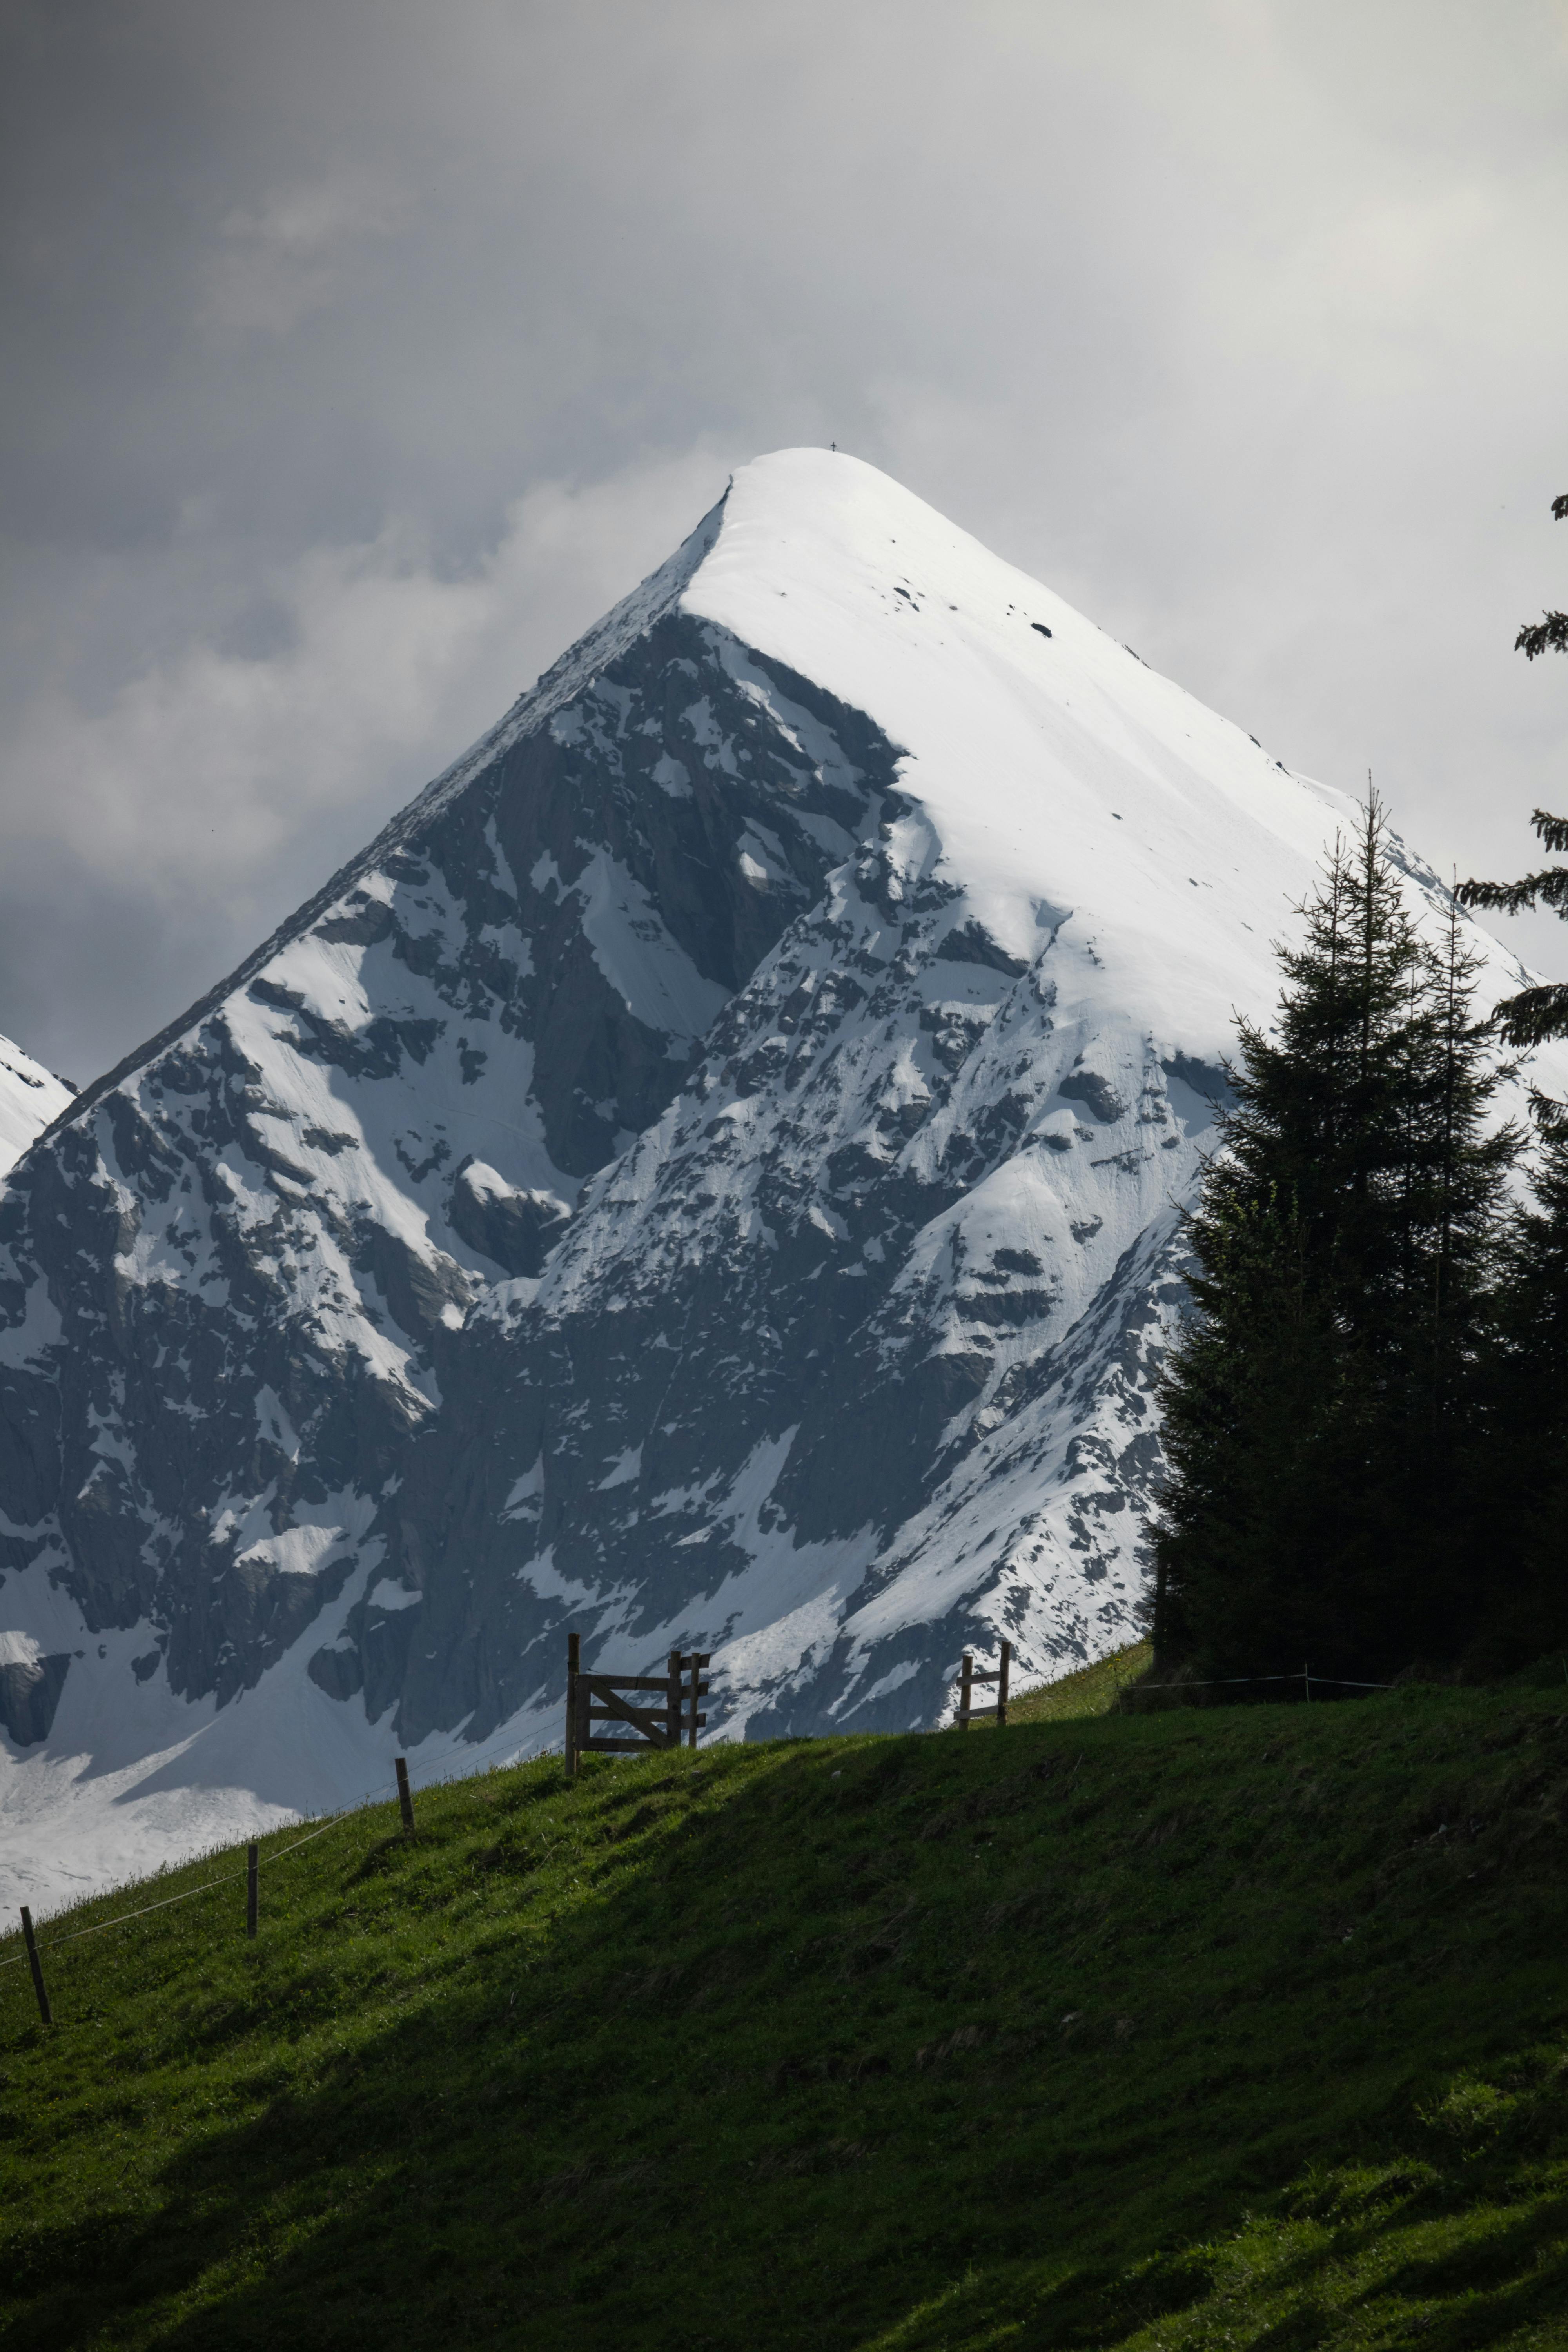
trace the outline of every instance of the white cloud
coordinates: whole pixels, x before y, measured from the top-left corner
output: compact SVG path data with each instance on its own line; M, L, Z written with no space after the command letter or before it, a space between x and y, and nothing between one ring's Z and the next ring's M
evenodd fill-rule
M0 312L12 444L0 625L0 1025L77 1071L121 1050L236 959L689 526L738 459L830 437L887 468L1306 770L1352 786L1373 765L1405 826L1440 864L1520 866L1529 808L1552 800L1568 761L1568 662L1525 667L1510 650L1518 621L1563 595L1568 538L1546 515L1567 479L1560 415L1568 317L1554 299L1567 182L1568 9L1562 0L1187 0L799 1L784 10L686 0L552 8L471 0L282 0L251 12L136 6L132 45L91 37L103 0L35 15L10 138L15 188ZM1550 924L1528 950L1561 961L1568 937Z
M11 844L55 840L106 881L134 880L171 904L189 891L251 890L258 866L275 870L282 892L302 896L331 866L321 837L348 821L366 833L489 725L568 641L668 554L722 489L727 467L711 453L698 450L583 487L541 483L510 507L498 545L460 576L444 577L411 526L389 527L367 546L312 549L269 582L272 602L288 624L280 649L253 659L198 640L123 684L104 708L85 710L56 686L33 702L9 751L4 820Z

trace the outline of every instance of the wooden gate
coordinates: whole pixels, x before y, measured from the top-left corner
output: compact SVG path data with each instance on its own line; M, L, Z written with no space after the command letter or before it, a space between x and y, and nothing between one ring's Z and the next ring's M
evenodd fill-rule
M575 1777L579 1757L586 1752L638 1752L680 1746L683 1733L689 1747L696 1748L698 1732L708 1721L699 1704L710 1688L702 1676L712 1654L670 1652L666 1675L658 1677L584 1673L580 1665L580 1636L568 1635L568 1682L565 1734L565 1765L568 1777ZM617 1735L594 1731L595 1723L618 1726ZM634 1703L622 1693L649 1694L649 1701Z
M966 1730L973 1720L994 1717L999 1727L1006 1725L1011 1643L1005 1640L1000 1643L999 1666L995 1672L975 1672L972 1653L963 1653L956 1727ZM974 1685L998 1685L998 1696L995 1704L979 1707L973 1706L972 1695Z

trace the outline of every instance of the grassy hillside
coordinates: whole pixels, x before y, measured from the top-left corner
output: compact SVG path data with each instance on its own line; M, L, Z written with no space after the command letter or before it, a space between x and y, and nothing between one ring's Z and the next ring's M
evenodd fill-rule
M590 1765L574 1790L549 1760L421 1797L415 1839L396 1835L395 1807L357 1816L263 1869L261 1937L243 1941L243 1882L48 1956L58 2025L37 2025L25 1968L0 1971L0 2343L38 2352L94 2347L721 2347L976 2352L983 2347L1318 2347L1568 2345L1568 1689L1506 1694L1410 1690L1356 1704L1037 1720L991 1734L793 1743ZM52 1935L135 1906L125 1895L51 1923ZM147 1901L236 1865L233 1856L154 1885Z
M1009 1699L1008 1727L1016 1725L1097 1715L1110 1711L1122 1693L1152 1664L1152 1643L1142 1642L1129 1646L1092 1664ZM980 1700L994 1697L994 1691L985 1690L977 1695ZM991 1728L982 1721L973 1728Z

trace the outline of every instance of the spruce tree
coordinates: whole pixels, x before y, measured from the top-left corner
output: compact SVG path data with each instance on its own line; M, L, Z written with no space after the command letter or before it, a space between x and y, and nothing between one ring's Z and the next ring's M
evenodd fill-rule
M1479 1400L1465 1462L1478 1553L1484 1555L1483 1605L1467 1662L1479 1672L1508 1672L1554 1650L1568 1650L1568 1119L1547 1108L1531 1182L1532 1198L1508 1219L1479 1373Z
M1155 1531L1157 1653L1209 1676L1279 1674L1309 1664L1322 1675L1378 1675L1411 1656L1452 1649L1462 1616L1463 1563L1451 1535L1453 1440L1464 1415L1500 1185L1517 1139L1483 1133L1495 1078L1486 1071L1469 1003L1474 971L1455 918L1443 950L1434 951L1413 923L1384 848L1385 816L1373 797L1353 845L1340 844L1307 907L1303 944L1279 950L1285 983L1273 1034L1242 1022L1230 1108L1188 1227L1194 1313L1163 1381L1168 1475Z

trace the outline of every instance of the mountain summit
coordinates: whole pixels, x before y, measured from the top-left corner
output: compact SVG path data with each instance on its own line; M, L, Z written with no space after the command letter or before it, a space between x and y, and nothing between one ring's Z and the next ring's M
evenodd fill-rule
M1276 990L1270 946L1349 804L1306 781L888 478L847 455L796 449L749 466L678 553L541 678L501 723L187 1016L60 1111L0 1194L0 1799L13 1891L58 1894L383 1783L395 1748L458 1769L559 1738L565 1632L629 1672L695 1644L715 1652L710 1737L915 1727L940 1719L961 1649L1010 1638L1026 1681L1129 1639L1141 1591L1140 1517L1161 1456L1149 1385L1180 1290L1179 1220L1209 1137L1235 1010L1265 1014ZM1479 931L1491 997L1519 985L1518 964ZM1413 901L1436 906L1436 877L1408 858Z

